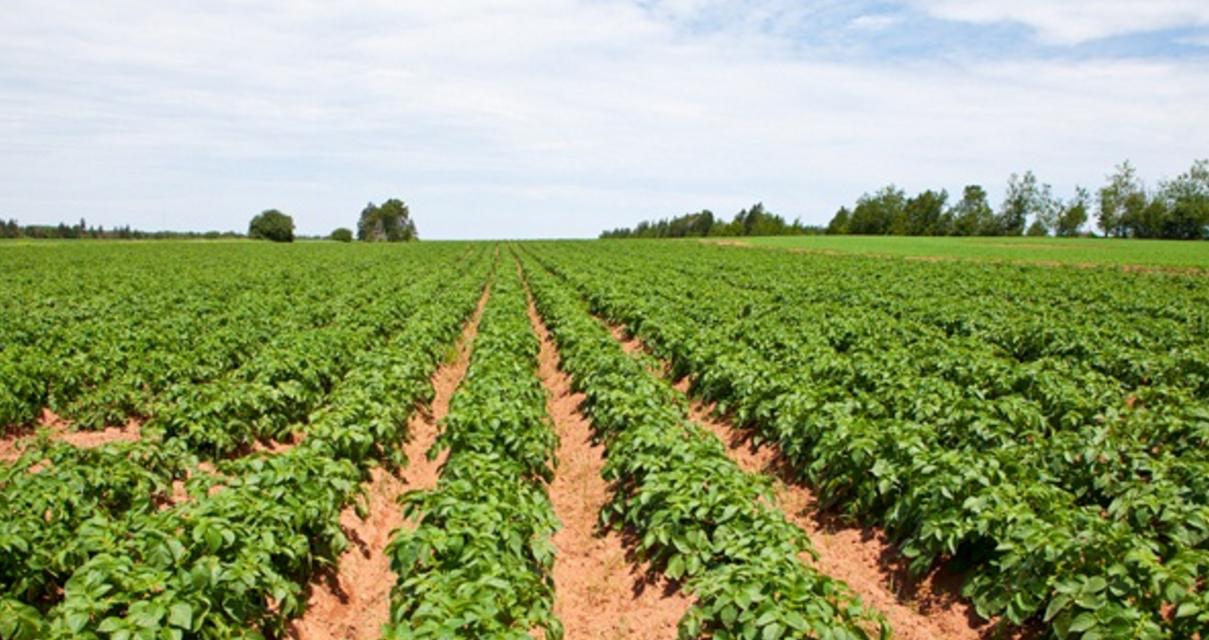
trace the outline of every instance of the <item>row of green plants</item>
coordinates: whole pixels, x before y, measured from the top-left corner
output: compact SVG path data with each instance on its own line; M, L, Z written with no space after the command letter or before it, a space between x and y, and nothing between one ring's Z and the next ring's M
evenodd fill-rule
M278 247L232 245L21 247L5 255L7 297L0 304L0 425L31 423L46 406L83 428L96 428L151 414L160 397L172 389L178 395L196 384L213 380L254 361L257 354L291 335L354 321L361 307L390 299L429 272L431 264L450 264L468 249L463 245L435 245L412 251L369 251L353 256L316 246L306 253Z
M351 357L354 362L323 404L296 427L306 433L302 443L280 454L257 454L220 462L212 473L200 470L183 440L147 438L131 445L110 444L91 451L46 443L27 450L0 483L0 509L6 525L0 531L4 601L0 638L237 638L281 637L287 621L304 609L306 586L318 569L331 566L348 544L338 519L346 508L355 507L364 515L363 485L373 464L401 465L408 418L416 405L432 399L431 376L475 307L492 258L482 250L419 309L402 330ZM187 500L167 501L169 482L189 476ZM25 495L34 484L44 489L41 499ZM39 520L51 534L33 534Z
M597 313L624 324L671 364L676 375L691 375L695 392L778 446L790 465L818 489L824 504L885 528L920 572L946 561L968 569L965 591L982 615L1014 624L1042 623L1057 637L1187 637L1207 631L1209 605L1203 587L1209 564L1209 510L1205 438L1209 431L1205 378L1207 286L1199 279L1097 271L778 255L687 246L659 254L637 247L610 250L608 258L587 246L541 246L534 252L579 289Z
M7 375L10 385L19 381L23 413L4 412L4 424L31 420L45 405L83 425L105 422L106 414L119 414L142 406L147 399L144 389L183 365L200 369L223 365L227 353L236 361L247 349L269 340L274 332L301 322L305 307L322 307L322 296L304 298L311 304L290 308L290 298L320 289L284 281L289 268L263 263L255 255L221 266L212 261L215 256L184 253L177 257L135 250L119 256L92 248L79 253L39 252L24 267L31 270L2 309L8 331L0 360L19 367L20 376ZM194 353L188 353L212 333L223 338ZM174 265L174 274L151 262L158 258Z
M605 525L634 532L637 553L670 579L680 582L696 602L678 625L681 638L770 638L793 637L846 638L889 637L890 630L880 615L866 608L845 584L815 571L802 557L813 553L808 537L777 509L768 479L744 473L727 455L722 442L687 419L685 398L646 368L650 364L626 355L603 324L591 316L576 292L545 271L530 255L524 255L525 272L539 310L560 349L562 366L572 376L574 387L586 395L583 406L607 452L605 476L613 485L613 498L601 514Z
M329 394L362 351L377 349L387 337L412 323L416 314L463 266L453 261L428 270L404 288L395 292L383 287L382 298L354 301L319 327L307 327L279 335L243 365L205 383L187 382L170 387L156 406L145 428L164 431L165 437L184 439L193 450L207 457L222 457L236 452L259 440L282 440L291 438L291 430L317 407L324 405ZM412 274L388 272L384 280Z
M384 634L389 638L532 638L535 632L548 639L564 637L562 623L554 616L553 551L551 537L559 524L547 495L558 439L547 416L545 391L536 373L539 344L530 324L525 294L513 264L505 259L494 280L478 331L466 376L456 391L441 434L428 453L431 458L448 449L436 488L408 493L401 499L407 517L420 520L415 528L396 530L387 551L399 580L391 595L391 620Z

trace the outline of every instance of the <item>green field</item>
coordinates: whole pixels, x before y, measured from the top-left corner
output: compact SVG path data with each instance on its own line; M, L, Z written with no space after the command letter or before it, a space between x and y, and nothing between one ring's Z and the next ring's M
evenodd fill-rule
M602 241L362 243L164 242L15 243L0 251L0 629L0 640L55 638L294 638L294 624L344 627L314 600L339 598L330 580L380 607L356 616L365 638L463 638L598 637L572 625L649 615L631 583L640 574L683 599L658 638L932 638L952 635L896 589L902 581L949 571L944 614L960 613L961 639L1023 632L1054 638L1209 638L1209 278L1196 274L1001 263L997 260L917 260L729 247L695 241ZM935 248L970 257L991 241L805 238L793 241ZM1017 254L1133 247L1200 246L1098 241L1019 241ZM378 560L382 580L363 580L351 564ZM589 532L570 545L558 536L577 525ZM595 594L611 590L613 608L602 614ZM751 465L750 441L769 462ZM844 538L842 526L870 534ZM896 574L865 560L880 557Z
M925 258L975 259L1048 264L1126 266L1209 270L1209 246L1207 242L1094 238L956 237L844 236L781 236L707 240L709 241L825 253L830 252Z

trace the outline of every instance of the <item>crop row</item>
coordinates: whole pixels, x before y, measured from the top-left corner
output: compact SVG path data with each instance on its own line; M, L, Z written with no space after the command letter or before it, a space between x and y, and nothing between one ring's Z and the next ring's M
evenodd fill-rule
M392 592L391 622L386 631L387 638L486 637L528 639L538 629L546 639L562 638L562 625L553 613L553 548L550 537L559 525L547 495L557 441L545 410L545 391L536 373L539 345L528 320L526 298L515 269L510 264L498 270L479 328L466 376L453 397L444 429L428 455L449 449L436 489L409 493L403 500L408 515L422 518L415 530L397 530L387 550L399 581Z
M405 439L407 419L416 404L431 398L430 377L474 307L489 259L484 251L419 309L404 329L351 356L352 364L325 402L297 426L307 435L300 445L278 455L255 455L221 463L213 474L199 471L192 453L170 440L106 446L90 451L59 447L47 455L45 447L28 450L0 481L0 576L4 576L0 637L168 638L280 636L285 621L301 612L303 590L316 568L333 563L347 544L339 523L340 512L359 501L371 464L403 464L399 444ZM182 467L189 469L188 498L165 501L169 481L185 476ZM81 497L66 493L72 486L82 490ZM49 534L38 533L39 522Z
M1202 362L1205 288L1194 280L1099 272L944 265L778 255L775 262L760 252L729 252L686 245L662 258L634 245L628 260L612 252L608 270L589 249L546 246L534 252L580 290L596 312L623 323L694 381L695 392L718 402L779 447L793 467L817 487L824 501L886 528L920 571L949 558L972 566L965 590L983 616L1002 615L1015 624L1038 618L1058 637L1186 637L1207 631L1209 608L1202 586L1209 571L1209 491L1205 438L1209 433ZM1089 281L1118 279L1137 295L1130 305L1110 307L1086 298ZM1160 336L1125 328L1119 354L1100 332L1113 322L1164 330ZM1126 363L1138 349L1146 353L1137 363Z
M204 384L184 383L169 388L146 426L147 430L163 430L165 437L185 439L191 449L205 456L225 456L257 440L288 438L292 426L303 421L317 407L321 406L334 385L345 374L359 352L377 348L385 338L409 324L417 311L465 265L456 263L442 264L395 292L385 288L382 298L362 302L339 314L324 326L303 328L280 335L240 367ZM392 278L407 274L391 273Z
M799 557L812 552L808 538L775 507L768 481L744 473L727 455L720 441L688 420L684 398L623 351L602 324L593 318L575 293L526 256L525 271L541 315L548 324L575 387L586 395L584 407L607 451L605 474L616 490L602 517L612 527L632 529L638 537L638 552L671 579L681 581L696 602L680 623L681 637L746 638L813 637L842 638L888 637L890 631L878 615L865 609L847 586L814 570Z
M171 254L156 246L110 247L85 245L62 256L63 247L46 247L31 254L29 264L18 262L6 275L10 295L0 307L0 426L30 422L47 406L86 429L124 421L129 416L149 416L161 393L222 377L229 371L254 364L258 353L291 348L287 341L305 331L334 326L352 327L364 306L391 300L409 283L428 272L428 265L455 262L465 246L442 245L401 255L388 253L314 255L266 250L255 246L172 247Z

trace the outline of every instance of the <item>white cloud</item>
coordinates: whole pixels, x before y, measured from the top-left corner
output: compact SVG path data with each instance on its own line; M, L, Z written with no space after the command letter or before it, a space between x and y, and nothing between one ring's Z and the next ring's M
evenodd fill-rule
M898 16L887 14L865 14L858 17L851 21L849 26L855 29L869 31L881 31L894 26L900 23L902 19Z
M1209 101L1209 70L1190 62L1024 61L886 63L842 62L803 56L791 38L770 35L746 25L697 31L683 28L695 10L740 11L737 4L680 0L673 8L645 9L628 3L512 0L507 2L342 4L281 2L264 5L222 4L195 11L155 3L15 3L0 30L0 216L51 223L85 214L91 222L155 228L242 228L252 213L271 206L292 212L303 232L318 233L351 223L365 201L398 195L410 202L425 237L581 236L642 219L706 207L727 215L759 199L787 216L823 223L836 207L891 180L912 189L980 182L995 190L1009 172L1030 168L1060 189L1098 178L1127 156L1149 175L1175 175L1207 147L1209 124L1199 113Z
M984 24L1010 21L1023 24L1034 29L1043 40L1051 44L1070 45L1112 36L1184 27L1201 27L1209 25L1209 2L1201 0L911 0L913 4L933 15L944 19Z

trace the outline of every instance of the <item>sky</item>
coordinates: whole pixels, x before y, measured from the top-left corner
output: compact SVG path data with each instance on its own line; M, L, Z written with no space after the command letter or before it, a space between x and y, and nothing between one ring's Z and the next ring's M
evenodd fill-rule
M65 221L177 230L245 230L251 216L272 207L293 215L299 234L319 234L354 225L365 202L397 197L408 203L422 238L595 237L601 230L708 208L725 218L757 201L789 219L824 225L838 207L891 182L910 192L982 183L997 200L1010 173L1032 170L1060 196L1101 185L1114 166L1128 158L1150 186L1181 173L1209 152L1209 6L1205 0L928 0L840 2L836 0L563 0L312 2L157 2L9 0L0 19L0 217L28 224Z

